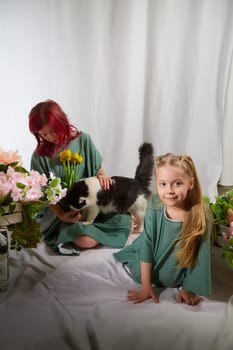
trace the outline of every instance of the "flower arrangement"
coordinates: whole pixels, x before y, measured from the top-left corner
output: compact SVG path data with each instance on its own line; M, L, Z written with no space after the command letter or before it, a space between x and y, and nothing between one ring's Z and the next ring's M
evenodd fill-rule
M215 224L229 226L229 219L228 214L230 209L233 210L233 189L228 191L223 195L219 195L215 197L215 201L214 203L210 203L210 207L212 211L214 218L214 220Z
M229 226L229 229L222 232L222 236L224 244L223 245L223 256L228 262L231 268L233 268L233 221L232 221Z
M7 181L3 181L1 178L4 173L6 173L9 166L13 167L20 166L21 164L21 157L18 153L18 151L5 151L1 148L0 147L0 187L1 185L0 192L0 217L2 216L1 215L5 214L6 211L11 212L13 211L15 207L15 203L13 203L8 190L7 189Z
M79 154L76 152L72 153L70 149L65 149L64 151L60 152L59 157L60 161L63 165L65 174L65 179L62 183L63 187L70 189L70 188L74 182L78 180L78 167L83 161L83 157Z
M7 225L11 233L11 248L14 249L19 250L23 247L36 247L37 242L40 240L40 228L39 223L36 222L36 215L43 205L55 204L66 195L66 188L62 188L61 179L55 176L51 173L49 179L45 175L33 170L28 171L21 166L21 158L19 157L17 152L5 152L0 148L0 217L6 215L14 211L16 204L20 204L22 216L21 222L19 222Z
M221 237L220 245L223 249L223 256L229 264L232 269L233 267L233 189L228 191L223 195L219 195L215 197L215 203L209 202L210 208L213 214L214 221L216 230L215 244L219 245L218 237Z

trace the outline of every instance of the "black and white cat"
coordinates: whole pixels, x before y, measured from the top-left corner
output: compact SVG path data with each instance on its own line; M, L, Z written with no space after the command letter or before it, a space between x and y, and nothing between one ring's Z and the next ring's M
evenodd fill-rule
M154 163L154 152L152 144L144 142L139 149L139 163L136 170L135 177L131 178L119 176L112 176L112 184L109 190L103 190L97 177L91 177L82 179L74 183L70 190L67 193L66 198L70 208L83 211L85 208L86 219L81 223L86 224L92 223L100 212L106 213L110 212L125 213L130 213L135 218L140 232L142 231L143 223L148 201L151 194L149 187L153 175Z

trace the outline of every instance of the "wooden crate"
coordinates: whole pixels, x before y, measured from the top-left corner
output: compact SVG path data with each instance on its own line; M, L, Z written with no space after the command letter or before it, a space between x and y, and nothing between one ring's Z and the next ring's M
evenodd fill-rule
M22 221L22 214L20 210L21 210L21 206L20 204L16 204L14 212L10 213L9 212L8 208L6 207L4 215L0 216L0 226L9 226L7 225L18 223Z

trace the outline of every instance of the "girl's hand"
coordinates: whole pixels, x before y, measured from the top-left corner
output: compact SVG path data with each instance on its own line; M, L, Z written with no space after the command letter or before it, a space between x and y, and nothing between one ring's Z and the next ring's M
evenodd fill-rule
M64 222L69 223L73 223L73 224L77 223L80 220L81 216L81 212L79 211L71 210L68 212L63 212L62 215L59 215L59 219Z
M133 302L133 304L141 303L142 302L151 298L154 302L155 303L159 303L159 299L158 298L154 292L152 288L149 290L142 289L138 290L129 290L128 293L127 298L128 300Z
M180 290L176 298L178 302L179 303L183 303L189 305L194 306L198 304L204 299L199 296L194 294L194 293L183 290Z

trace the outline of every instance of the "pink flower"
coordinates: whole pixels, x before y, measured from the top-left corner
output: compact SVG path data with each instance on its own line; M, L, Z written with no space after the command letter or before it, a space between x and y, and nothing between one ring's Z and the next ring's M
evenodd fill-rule
M227 233L223 232L222 233L222 237L225 244L228 244L228 237Z
M21 157L18 153L18 151L4 151L4 150L0 148L0 163L1 163L6 165L11 163L16 162L19 164L21 163Z
M0 171L0 199L4 198L9 193L14 202L19 202L24 203L31 202L44 201L48 200L50 203L55 204L62 198L66 195L66 189L62 189L61 182L59 178L55 178L52 174L51 178L57 180L56 184L50 185L50 182L46 175L33 170L29 172L21 172L17 171L11 166L9 166L6 173ZM49 190L49 198L45 196L48 192L44 190Z
M0 199L4 198L11 190L11 185L8 180L6 173L2 172L0 172Z
M230 228L230 232L233 237L233 221L229 223L231 224L229 226Z

